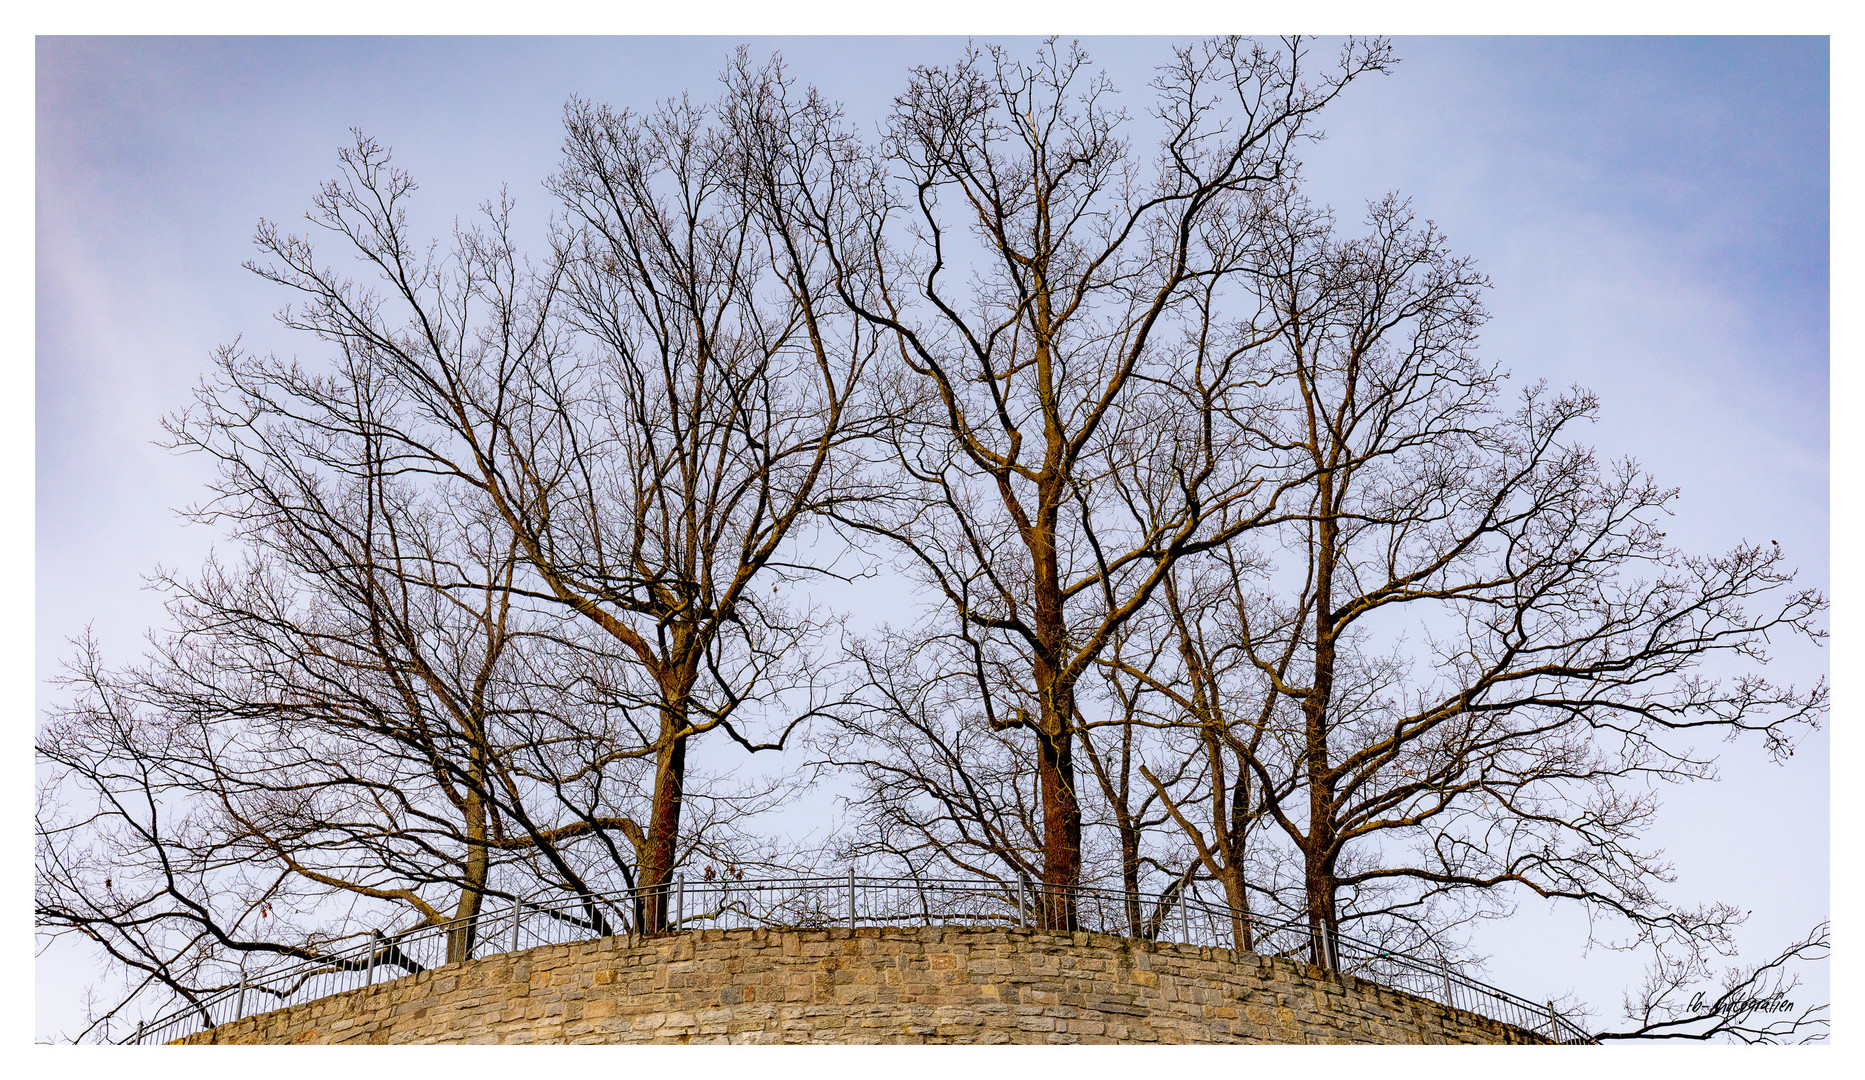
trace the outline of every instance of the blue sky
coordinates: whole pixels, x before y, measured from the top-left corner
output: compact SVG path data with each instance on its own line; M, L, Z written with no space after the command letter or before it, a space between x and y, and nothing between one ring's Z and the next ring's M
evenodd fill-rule
M257 219L297 220L353 125L384 141L420 182L416 225L440 236L506 183L519 201L521 228L540 233L549 207L539 183L554 168L562 103L570 93L636 108L684 90L709 98L722 60L741 39L758 54L776 49L866 127L883 115L911 65L956 59L963 38L39 39L36 60L36 664L41 704L68 638L91 623L110 655L126 659L162 612L139 580L156 563L193 567L213 538L178 523L170 510L201 495L202 465L153 447L161 415L181 407L216 346L242 335L248 347L304 350L270 320L283 298L241 269ZM1366 199L1398 189L1493 279L1484 349L1526 382L1583 383L1601 392L1605 415L1593 438L1610 455L1630 454L1684 493L1671 539L1706 554L1742 540L1780 540L1811 585L1828 584L1829 52L1822 38L1397 38L1397 70L1353 87L1323 118L1330 139L1305 153L1311 190L1350 223ZM1671 793L1659 841L1679 864L1678 897L1734 900L1755 909L1744 957L1788 940L1828 914L1828 757L1823 733L1785 767L1768 766L1742 745L1728 749L1721 785ZM1580 951L1580 920L1526 909L1518 920L1485 931L1496 983L1533 995L1577 990L1609 1018L1636 970ZM1141 113L1149 69L1168 55L1164 38L1083 38ZM67 1026L82 974L71 955L54 951L38 963L39 1035ZM1828 670L1826 652L1783 647L1777 673L1804 683Z

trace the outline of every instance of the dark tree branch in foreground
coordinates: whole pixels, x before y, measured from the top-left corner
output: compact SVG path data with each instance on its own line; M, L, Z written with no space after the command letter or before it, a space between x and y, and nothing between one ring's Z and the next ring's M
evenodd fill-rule
M1634 1027L1597 1034L1599 1040L1716 1040L1745 1043L1823 1042L1830 1028L1827 1003L1796 1003L1792 994L1802 983L1794 965L1826 962L1830 956L1829 924L1823 923L1765 964L1731 969L1722 975L1713 992L1694 989L1715 976L1698 956L1661 957L1649 973L1636 998L1626 997L1623 1013Z

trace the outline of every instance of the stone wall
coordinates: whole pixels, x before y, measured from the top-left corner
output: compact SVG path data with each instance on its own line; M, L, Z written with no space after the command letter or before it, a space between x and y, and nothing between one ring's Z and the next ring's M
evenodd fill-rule
M642 941L616 938L549 946L452 965L230 1023L183 1040L192 1043L1513 1043L1546 1041L1538 1036L1464 1011L1287 960L1094 934L933 927L794 930L705 930Z

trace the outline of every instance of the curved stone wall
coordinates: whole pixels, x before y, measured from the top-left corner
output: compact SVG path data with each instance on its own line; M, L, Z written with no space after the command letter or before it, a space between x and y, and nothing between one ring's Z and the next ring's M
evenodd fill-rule
M234 1022L183 1040L190 1043L1515 1043L1545 1042L1537 1035L1440 1004L1283 959L1085 933L1063 934L1020 930L930 927L793 930L705 930L644 940L611 938L537 948L448 966Z

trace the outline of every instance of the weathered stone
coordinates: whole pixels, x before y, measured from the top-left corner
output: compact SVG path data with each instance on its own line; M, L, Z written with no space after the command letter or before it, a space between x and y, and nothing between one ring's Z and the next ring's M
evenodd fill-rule
M931 927L800 930L711 930L646 939L602 939L452 965L230 1023L183 1040L189 1043L507 1043L585 1042L852 1043L1529 1043L1546 1041L1535 1034L1400 992L1288 960L1089 934Z

